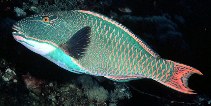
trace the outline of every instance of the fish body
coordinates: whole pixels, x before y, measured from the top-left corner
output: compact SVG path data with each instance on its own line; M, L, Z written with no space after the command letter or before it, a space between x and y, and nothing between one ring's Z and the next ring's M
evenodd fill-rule
M171 88L184 93L191 94L195 93L187 86L187 80L190 75L194 73L202 75L202 73L196 69L186 65L174 62L175 61L167 60L162 58L156 53L140 38L139 38L128 29L122 25L117 22L110 19L100 14L94 12L82 10L74 10L70 11L64 11L48 13L41 14L28 17L16 23L13 27L14 30L13 35L16 40L31 50L39 54L53 62L59 66L69 71L76 73L84 73L96 76L103 76L110 79L121 82L144 78L149 78L161 83Z

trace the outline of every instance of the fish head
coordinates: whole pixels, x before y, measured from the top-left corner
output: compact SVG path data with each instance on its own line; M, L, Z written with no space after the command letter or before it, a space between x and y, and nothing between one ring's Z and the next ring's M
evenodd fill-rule
M65 25L66 22L62 19L61 15L52 13L47 13L45 14L35 15L28 17L25 18L19 21L13 25L13 31L12 33L15 40L19 42L25 46L29 49L41 55L43 55L47 54L52 51L56 49L61 43L65 42L62 36L66 36L64 35L68 30L68 29Z

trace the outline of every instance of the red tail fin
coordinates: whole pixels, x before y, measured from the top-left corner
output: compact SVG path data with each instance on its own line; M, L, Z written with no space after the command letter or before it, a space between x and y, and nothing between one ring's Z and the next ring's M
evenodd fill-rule
M191 75L195 73L201 75L203 75L200 71L192 67L182 64L174 62L173 61L174 65L174 71L172 76L169 81L165 82L160 82L163 84L171 88L184 93L191 94L197 94L192 91L194 90L191 90L188 86L188 79ZM170 61L169 59L168 61Z

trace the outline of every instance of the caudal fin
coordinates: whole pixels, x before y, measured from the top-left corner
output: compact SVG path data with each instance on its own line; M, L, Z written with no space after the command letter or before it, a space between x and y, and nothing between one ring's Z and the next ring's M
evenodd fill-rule
M174 65L174 70L173 74L170 79L169 81L165 82L160 82L163 84L175 90L188 94L197 94L193 92L193 90L188 87L188 79L191 75L195 73L201 75L203 75L200 71L192 67L182 64L174 62L173 61ZM169 59L168 61L170 61Z

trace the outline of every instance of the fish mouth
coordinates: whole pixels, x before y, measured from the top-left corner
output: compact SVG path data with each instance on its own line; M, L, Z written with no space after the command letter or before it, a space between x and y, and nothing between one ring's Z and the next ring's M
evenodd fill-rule
M14 39L18 42L26 46L27 44L29 48L29 45L31 47L35 47L29 43L28 43L27 39L26 39L23 37L19 35L13 35Z
M20 41L22 41L26 38L21 37L23 36L23 31L22 33L21 28L16 25L13 25L12 30L13 38L14 36L15 40Z

